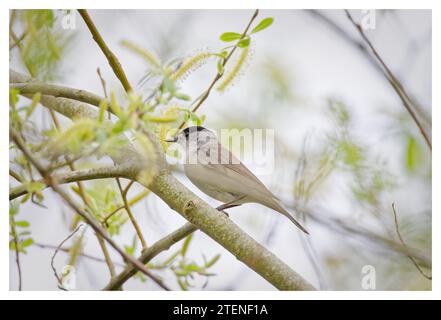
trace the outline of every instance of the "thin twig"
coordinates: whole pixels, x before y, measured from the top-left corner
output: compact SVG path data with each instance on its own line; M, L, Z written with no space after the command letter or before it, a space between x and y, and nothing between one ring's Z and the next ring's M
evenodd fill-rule
M13 27L17 13L17 9L13 9L12 11L11 9L11 14L9 24L9 29L10 31L14 28Z
M9 26L9 29L10 37L13 38L13 43L9 45L9 50L11 50L16 46L17 46L21 45L21 41L25 38L28 33L27 30L22 33L20 37L17 37L14 32L13 30L13 26L16 18L17 16L17 10L13 9L11 14Z
M395 230L398 237L403 246L403 247L407 248L407 246L404 241L401 235L399 228L397 215L394 202L393 204L392 202L392 210L394 217ZM418 264L415 260L411 255L407 255L407 256L411 261L422 276L429 280L432 280L432 277L425 274L425 273Z
M99 150L100 146L99 144L98 146L77 155L73 157L69 157L65 158L65 161L52 164L49 169L47 170L51 172L64 167L69 166L74 162L81 159L82 158L86 158L93 155L94 154ZM49 110L51 110L50 107ZM50 112L53 113L53 111Z
M12 29L10 29L10 35L14 42L14 43L18 48L21 53L23 50L23 46L20 40ZM29 73L32 77L34 77L36 76L34 72L31 70L33 70L30 65L30 62L28 61L23 61L26 68Z
M107 215L105 216L101 223L107 227L108 226L107 222L110 218L121 210L125 208L125 206L124 205L117 207L117 208Z
M308 165L307 152L306 152L308 140L308 135L303 140L302 149L300 157L296 167L294 183L295 186L301 186L301 188L295 188L296 192L295 193L296 202L302 201L302 204L307 204L309 200L310 191L313 187L316 181L319 181L320 174L318 174L314 178L309 181L306 181L305 175ZM299 233L298 236L308 258L319 281L320 290L325 290L327 286L325 278L319 264L317 254L311 239L311 237L305 237ZM303 221L304 226L307 222L306 215L303 211L296 210L300 215ZM319 168L319 173L321 172L322 167Z
M106 264L109 270L110 275L111 279L115 276L116 273L113 261L111 259L105 242L101 235L97 233L95 233L101 249L102 250L105 261Z
M146 250L147 246L145 239L137 222L130 208L130 206L127 200L127 194L130 188L134 182L135 181L131 180L125 189L123 189L119 178L116 178L117 184L120 191L124 206L125 209L137 234L142 246L142 250Z
M113 239L108 236L106 230L101 227L94 219L71 199L69 195L65 192L53 181L53 177L51 177L37 159L35 159L16 132L12 130L10 132L10 136L16 145L39 172L55 192L59 194L62 199L75 211L98 233L121 255L124 259L132 264L140 271L150 278L163 289L168 290L168 287L163 284L161 280L151 273L144 265L120 248Z
M97 71L97 73L100 79L101 85L102 85L103 93L106 99L108 99L108 96L106 86L106 82L103 76L102 76L100 68L98 66ZM111 120L111 114L108 107L108 120Z
M15 226L15 220L13 216L14 215L10 215L10 224L11 232L15 248L16 258L16 262L18 273L18 290L21 291L22 289L22 273L21 269L20 258L18 240L17 234Z
M84 226L81 224L79 225L78 225L76 229L72 232L58 245L53 254L51 260L51 266L54 274L56 278L58 283L58 287L63 290L67 290L63 285L62 280L59 276L56 269L54 264L56 255L60 249L64 244L66 242L75 235L78 230Z
M129 82L125 73L117 57L109 48L100 34L88 13L86 9L79 9L78 11L92 34L93 38L100 48L106 57L111 67L123 86L126 92L130 92L133 91L132 87Z
M411 255L417 259L420 263L427 267L431 267L432 262L430 257L413 248L405 247L400 243L387 238L374 232L359 226L357 226L352 223L347 223L340 219L335 217L336 215L325 210L326 209L321 208L317 211L310 208L300 208L296 205L286 202L282 203L289 209L296 210L300 210L306 214L311 219L329 229L329 230L341 235L343 232L352 236L353 239L366 240L384 250L385 247L394 252L402 254ZM371 248L371 246L367 246L367 248Z
M23 180L21 176L17 173L11 169L9 169L9 175L13 177L13 178L19 182L23 182Z
M217 73L209 86L199 101L192 110L192 113L195 113L208 97L212 89L219 79L222 77L223 73L221 73L217 72ZM258 15L259 11L260 10L256 9L248 24L245 29L240 38L238 41L239 42L245 37L251 25ZM237 43L231 50L224 60L222 64L224 68L228 61L236 50L237 48ZM179 130L183 128L187 122L183 121L179 127Z
M106 82L101 73L101 71L99 67L97 69L97 73L100 79L100 83L101 83L104 95L106 98L106 99L108 98L106 86Z
M105 259L81 252L77 254L82 257L93 261L102 263L106 263ZM58 246L55 245L45 244L38 242L33 242L33 244L31 245L38 247L42 249L49 249L56 250ZM62 252L67 254L70 252L71 248L69 247L60 247L58 252ZM126 265L121 263L115 262L114 263L115 265L119 267L126 267Z
M418 127L426 142L431 151L432 147L431 139L419 119L415 112L416 108L414 103L405 90L403 86L394 75L393 73L386 64L381 57L369 39L364 32L362 26L355 21L351 15L348 10L345 10L347 16L350 21L355 27L358 31L363 39L367 44L371 50L373 54L381 65L383 69L383 73L401 100L404 106Z
M369 48L362 42L355 39L348 33L339 25L327 16L323 14L318 10L306 10L306 12L321 20L323 22L332 30L342 38L349 43L361 53L371 64L379 73L383 74L382 68L378 65L376 61L369 52Z
M14 42L9 46L9 50L12 50L14 47L19 45L24 39L27 35L28 33L29 32L25 31L18 37L19 38L13 37Z
M128 201L128 205L131 206L132 206L141 200L150 193L150 190L146 189L145 190L141 192ZM126 206L122 205L118 207L117 208L107 215L105 217L102 221L103 224L107 224L107 220L113 216L115 214L121 210L125 208L125 207ZM128 192L127 186L124 191L126 194L127 196L127 190Z

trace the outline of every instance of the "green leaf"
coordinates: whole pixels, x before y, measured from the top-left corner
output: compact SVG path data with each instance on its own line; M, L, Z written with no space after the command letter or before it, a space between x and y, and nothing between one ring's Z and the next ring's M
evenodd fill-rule
M217 70L219 75L222 75L224 73L223 60L224 59L219 59L217 63Z
M407 148L406 167L409 173L410 172L414 172L417 167L421 163L422 153L421 147L418 142L413 136L409 136L407 140Z
M30 223L27 221L16 221L15 225L18 227L26 228L30 226Z
M220 37L220 40L225 42L229 42L234 41L240 39L242 35L238 33L232 32L225 32L227 33L223 33Z
M208 268L214 265L219 259L221 255L219 254L217 254L217 255L210 260L210 261L205 264L205 268Z
M167 259L164 263L164 265L168 265L167 266L173 263L177 256L178 256L180 252L178 251L177 251Z
M117 101L116 96L114 92L111 92L111 102L110 106L112 111L113 111L116 116L120 117L122 113L122 110Z
M185 112L184 115L184 121L187 122L189 120L190 116L190 112Z
M244 48L249 46L251 40L249 39L251 38L247 38L243 39L237 43L237 46L241 48Z
M177 278L178 283L182 290L187 291L188 289L187 285L180 279L182 278Z
M164 77L164 87L167 91L173 95L176 91L176 88L173 82L170 78L166 77L165 79Z
M10 216L14 216L18 214L19 212L19 202L17 201L12 201L10 204L9 210L9 214Z
M28 108L26 114L26 118L29 118L31 116L35 109L37 105L40 101L41 97L41 93L39 92L33 96L31 104Z
M24 248L29 246L33 244L34 242L32 238L29 238L25 240L20 244L21 248Z
M39 29L43 27L44 26L52 27L54 23L55 19L54 15L52 10L44 9L46 10L37 9L34 9L30 10L25 10L25 17L28 21L28 23L33 23L36 28Z
M196 114L192 113L191 114L191 119L194 124L198 126L200 126L202 123L200 119Z
M8 103L14 107L15 107L17 103L19 98L18 93L19 95L19 90L14 88L13 88L9 90L9 96L10 102Z
M28 193L24 196L23 197L20 202L23 203L27 202L30 198L32 196L30 195L32 194Z
M32 181L30 182L25 182L24 185L29 193L35 192L43 190L46 186L44 183Z
M343 162L347 165L351 166L351 167L355 168L359 167L360 164L363 159L363 150L356 144L352 142L347 140L344 140L340 142L339 148L341 152Z
M253 34L261 31L265 29L270 26L273 22L274 19L270 17L271 18L267 18L263 19L256 27L255 26L251 32L251 34Z
M104 119L105 113L107 110L107 99L106 101L105 99L101 101L99 105L100 110L99 115L99 122L102 123Z
M190 235L186 237L181 251L181 255L184 256L185 256L186 253L188 249L188 247L192 239L193 235L194 234L190 234Z
M174 92L174 97L176 97L178 99L186 101L190 101L191 99L191 97L187 95L182 93L176 92L175 94Z

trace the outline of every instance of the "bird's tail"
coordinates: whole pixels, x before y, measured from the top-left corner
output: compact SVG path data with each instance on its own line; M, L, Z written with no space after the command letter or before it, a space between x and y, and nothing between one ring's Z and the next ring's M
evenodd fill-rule
M270 204L272 204L271 207L272 208L285 216L300 229L300 230L309 235L309 233L293 216L284 208L275 200Z
M294 218L290 213L286 212L284 215L296 225L300 230L309 235L309 232Z

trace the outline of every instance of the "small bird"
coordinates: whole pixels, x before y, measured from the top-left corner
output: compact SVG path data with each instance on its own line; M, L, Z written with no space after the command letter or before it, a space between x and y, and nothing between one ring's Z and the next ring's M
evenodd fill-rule
M176 142L184 148L185 152L184 172L191 182L204 193L213 198L224 203L218 210L222 210L240 205L246 203L259 203L276 211L284 215L300 229L307 234L309 234L307 230L298 222L294 218L286 209L281 206L276 196L272 194L260 180L238 159L227 149L220 144L214 132L201 126L192 126L184 129L171 139L165 140L168 142Z

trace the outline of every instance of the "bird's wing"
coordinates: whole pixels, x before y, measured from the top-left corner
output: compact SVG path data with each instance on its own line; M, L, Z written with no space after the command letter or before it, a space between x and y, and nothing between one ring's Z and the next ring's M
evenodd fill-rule
M224 178L230 180L234 183L241 185L243 191L247 190L252 191L250 196L262 196L277 199L277 197L270 192L267 188L245 165L227 149L218 144L218 152L214 155L218 158L214 160L212 155L211 160L207 166L217 170L216 171L224 173Z

